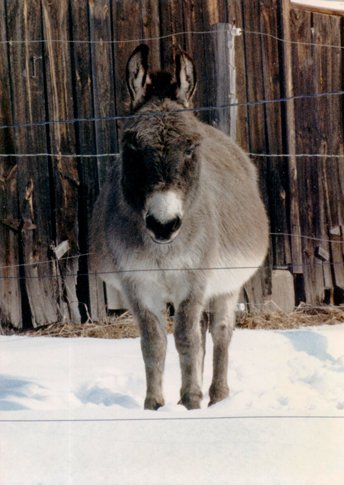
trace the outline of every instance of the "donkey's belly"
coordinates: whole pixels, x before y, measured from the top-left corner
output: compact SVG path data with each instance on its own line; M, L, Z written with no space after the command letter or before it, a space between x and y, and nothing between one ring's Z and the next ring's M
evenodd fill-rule
M252 276L256 271L257 267L261 265L261 260L255 259L250 261L246 260L237 259L235 263L228 261L222 261L217 264L212 265L213 270L209 271L207 279L205 296L207 301L208 300L215 296L228 293L232 293L240 289Z

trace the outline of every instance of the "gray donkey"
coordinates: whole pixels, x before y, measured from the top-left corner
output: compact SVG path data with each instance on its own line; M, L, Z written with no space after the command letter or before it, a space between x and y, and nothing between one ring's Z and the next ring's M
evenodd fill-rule
M147 389L144 408L157 409L164 404L162 382L167 344L163 314L169 302L175 307L174 338L180 361L182 381L180 403L189 409L199 408L202 397L202 380L205 345L205 334L208 324L203 315L208 304L211 309L209 328L213 341L213 377L209 392L211 405L227 397L229 393L227 381L228 349L235 323L234 311L241 287L264 261L268 245L268 224L265 210L259 194L255 167L241 149L228 137L216 129L199 121L189 108L196 85L195 68L190 57L181 51L176 54L174 76L167 72L148 73L148 47L140 44L128 59L126 74L133 115L125 122L120 161L113 167L96 203L91 226L91 271L98 272L105 282L120 290L140 329L142 351L145 365Z

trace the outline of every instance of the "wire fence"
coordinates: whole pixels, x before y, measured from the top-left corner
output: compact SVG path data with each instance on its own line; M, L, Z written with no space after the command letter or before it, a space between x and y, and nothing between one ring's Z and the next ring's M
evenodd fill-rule
M104 39L98 40L90 39L86 40L70 39L30 39L4 40L0 41L0 44L14 46L18 45L54 43L71 45L75 44L98 45L102 45L131 44L158 41L184 36L197 35L216 35L219 33L214 30L207 30L193 31L181 31L163 35L157 36L118 40L115 39L111 40ZM232 35L237 36L242 34L256 36L260 36L270 38L279 42L295 45L343 50L344 46L335 44L326 44L314 42L307 42L290 40L265 32L253 31L239 27L233 27L232 31Z
M144 116L162 116L166 113L155 111L128 115L108 117L77 118L66 120L52 120L27 123L17 123L9 125L0 125L0 129L8 129L41 126L46 126L52 124L69 124L81 122L113 121L137 118ZM270 100L265 100L251 101L243 103L231 103L219 106L212 106L197 108L183 108L172 111L177 113L182 112L195 112L226 109L237 106L251 106L272 103L278 103L287 102L291 100L317 98L327 96L336 96L343 95L344 91L331 92L327 92L292 96ZM8 153L0 154L2 158L12 157L21 158L26 157L30 158L41 157L87 158L118 157L118 152L109 153L79 154L49 153L43 152L41 153L26 153L28 154ZM250 157L283 158L287 158L291 156L298 158L344 159L344 154L312 153L301 153L293 154L287 153L279 154L247 152ZM181 268L120 270L108 272L112 273L143 272L152 271L205 271L255 269L259 267L241 267L201 268ZM293 237L320 242L339 244L344 244L342 240L315 237L301 234L283 233L269 233L273 237ZM38 261L13 265L0 266L0 269L8 269L12 268L34 266L53 263L54 259L43 261ZM90 256L93 253L81 253L76 255L60 258L59 261ZM320 262L315 264L325 264L333 266L338 264L342 265L342 262ZM32 276L21 276L20 279L31 278L41 278L46 276ZM2 275L0 279L5 279L15 277ZM79 273L69 275L72 276L84 276ZM53 278L58 276L47 275L48 278ZM275 269L270 266L265 268ZM95 273L100 275L105 273ZM303 262L302 266L307 265Z
M237 107L251 107L285 103L326 98L341 97L344 93L344 89L312 93L307 93L268 99L249 100L244 102L234 102L217 105L202 106L195 108L182 108L171 111L176 113L187 112L198 113L228 110ZM118 40L39 39L2 40L0 43L12 47L30 44L47 44L52 43L72 45L81 44L91 44L108 45L158 41L175 37L195 35L213 35L218 33L214 30L190 31L175 32L165 35L141 38ZM51 119L20 123L10 123L0 125L0 130L18 129L84 123L96 123L124 121L148 116L164 116L165 112L157 111L140 113L132 113L121 115L105 116L78 117L62 119ZM115 273L150 272L199 271L212 271L258 269L258 267L246 266L225 266L227 267L169 268L146 268L124 269L102 273L67 272L67 276L90 276ZM1 153L0 158L35 158L40 157L81 159L118 157L118 153L54 153L47 151L36 153ZM341 161L344 157L344 153L257 153L252 151L247 153L251 157L258 158L279 159L292 157L303 160L314 159ZM265 32L259 32L236 27L232 30L232 34L237 36L243 34L253 36L259 36L294 45L308 46L312 48L344 49L343 45L338 45L290 40ZM0 270L5 270L17 268L33 267L80 258L85 258L93 254L85 252L57 259L51 259L10 265L0 266ZM315 237L306 234L280 233L270 233L271 237L297 238L322 243L344 245L344 240L338 240L338 235L333 238ZM25 274L13 276L6 274L1 274L0 279L58 278L62 277L59 273L51 275ZM285 265L295 268L314 265L334 267L338 265L343 265L343 261L326 261L320 259L309 263ZM278 269L278 266L266 265L262 269Z
M223 110L235 107L256 106L260 106L298 100L313 99L334 96L341 96L344 94L344 90L337 91L331 91L309 94L302 94L273 99L267 99L251 101L228 103L217 106L206 106L195 108L184 108L169 110L168 115L175 113L198 113ZM90 122L98 122L121 121L132 119L138 119L146 117L162 117L166 116L166 111L147 111L138 113L122 115L99 117L75 118L59 120L50 120L25 123L16 123L0 125L0 129L12 129L38 127L45 127L58 124L72 124Z
M308 420L331 419L339 420L344 419L344 416L336 415L272 415L257 415L224 416L188 416L175 417L169 416L163 417L159 416L155 417L129 417L107 418L79 418L75 419L71 418L51 419L28 418L24 419L17 418L9 419L0 418L0 423L71 423L94 423L129 422L143 422L182 421L212 421L235 420L256 420L260 419L273 420L281 419L290 420Z
M89 277L119 274L156 273L194 272L234 271L253 270L263 269L261 270L274 270L282 268L277 265L261 265L259 266L232 266L210 267L157 268L141 268L109 270L110 271L88 271L86 274L81 271L75 272L70 272L68 271L66 275L52 274L44 274L8 275L0 275L0 280L16 279L20 280L41 279L52 279L65 278L65 276L70 276L74 277L81 276ZM339 266L343 266L343 261L334 262L332 261L315 261L311 263L290 263L285 265L284 268L302 268L318 266L322 268L326 266L332 267ZM51 264L59 261L53 259L43 264ZM35 268L36 263L30 263L25 266L34 266ZM76 258L75 256L65 258L65 260ZM6 268L12 268L10 266Z
M233 267L207 268L173 268L145 269L123 270L111 271L108 273L144 272L151 271L217 271L222 270L245 269L249 269L254 268L251 266L239 267L231 266ZM270 232L270 237L289 237L303 239L310 241L313 241L321 243L328 243L344 245L344 240L333 239L309 236L302 234L294 234L287 232ZM49 259L42 261L35 261L30 263L26 263L7 265L0 266L0 270L9 269L43 265L44 264L50 264L56 261L56 259ZM88 252L86 253L79 253L74 255L63 257L57 259L59 262L88 257L94 255L94 253ZM320 262L317 264L328 264L330 265L343 264L343 262ZM13 278L13 276L0 276L1 279ZM272 265L266 268L274 269ZM91 273L94 274L108 274L106 273ZM303 266L307 264L302 264Z
M57 153L52 153L43 152L39 153L0 153L0 158L8 158L12 157L17 158L25 158L46 157L59 158L57 157L68 158L98 158L119 157L119 152L83 154ZM344 154L312 153L301 153L297 154L285 153L282 154L278 153L262 153L246 152L247 155L252 157L271 158L287 158L291 157L300 158L317 158L326 159L330 158L337 159L344 159Z

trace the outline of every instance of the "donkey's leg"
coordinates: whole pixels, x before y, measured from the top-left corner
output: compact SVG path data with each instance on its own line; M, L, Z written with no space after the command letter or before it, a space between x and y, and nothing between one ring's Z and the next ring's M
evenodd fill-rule
M167 343L166 333L162 323L156 315L146 308L140 308L134 309L134 313L139 326L141 337L141 347L145 365L147 390L144 405L145 409L155 410L164 405L164 401L162 389L162 381L165 362Z
M174 334L176 346L179 355L182 379L181 396L180 403L184 405L187 409L193 409L200 408L200 404L202 397L202 370L203 360L202 335L200 322L202 313L202 306L190 300L185 300L180 304L176 313Z
M210 330L213 340L213 377L209 392L210 399L209 406L228 397L229 393L229 389L227 381L228 367L228 350L230 342L235 325L235 307L238 297L238 293L228 295L222 295L212 300L212 314L210 320Z
M202 375L203 375L206 350L206 335L209 325L209 317L208 313L204 311L201 316L200 325L201 329L202 341Z

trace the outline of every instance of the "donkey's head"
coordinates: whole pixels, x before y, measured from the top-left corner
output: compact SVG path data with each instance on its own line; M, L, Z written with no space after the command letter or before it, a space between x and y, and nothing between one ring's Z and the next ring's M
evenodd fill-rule
M148 46L141 45L134 50L127 64L127 83L131 98L132 107L137 115L127 121L124 129L122 159L122 187L125 199L132 209L143 217L146 230L156 243L171 243L181 229L185 212L190 206L195 198L200 174L200 162L197 148L201 139L193 113L183 111L183 106L188 106L195 90L195 70L192 60L183 51L177 54L175 60L175 75L166 72L148 73Z

